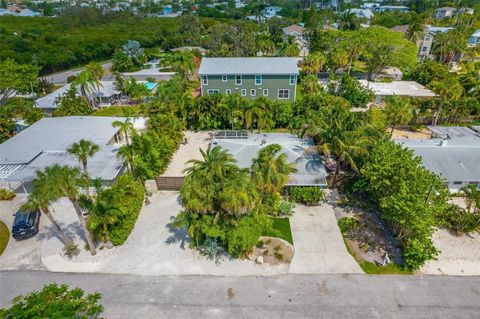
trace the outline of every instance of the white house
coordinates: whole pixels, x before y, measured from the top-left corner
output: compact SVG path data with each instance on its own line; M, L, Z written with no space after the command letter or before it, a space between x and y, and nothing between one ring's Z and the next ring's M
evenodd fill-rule
M300 56L304 57L308 55L309 51L309 48L308 43L305 37L304 36L304 28L300 25L292 25L287 27L283 28L283 32L282 36L284 41L286 41L289 37L293 37L294 38L296 43L300 50Z
M438 8L435 12L435 16L433 16L437 19L442 19L456 15L458 13L474 14L474 9L470 8L461 8L457 10L457 8L449 7L441 7L443 8Z
M421 39L417 44L419 48L418 56L419 60L423 60L427 58L432 59L435 57L432 53L432 49L434 45L436 35L441 34L439 33L444 33L455 28L450 27L435 27L430 25L426 25L425 29L425 33Z
M436 96L434 92L426 88L422 85L414 81L403 81L381 82L372 82L365 80L359 80L360 84L364 87L370 89L374 92L375 97L374 104L377 105L383 105L385 98L396 96L401 96L412 97L421 99L432 98Z

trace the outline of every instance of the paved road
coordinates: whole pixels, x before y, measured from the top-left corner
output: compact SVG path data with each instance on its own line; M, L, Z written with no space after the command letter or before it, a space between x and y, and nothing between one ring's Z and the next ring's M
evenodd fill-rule
M55 85L58 85L67 84L67 78L75 75L84 69L82 68L78 68L70 70L48 75L45 76L45 78L50 81ZM112 65L112 63L111 62L107 62L102 64L103 69L108 73ZM106 80L110 79L112 75L108 74L106 74L104 78Z
M65 283L83 288L88 292L98 291L103 294L102 302L105 307L105 316L110 319L121 318L383 318L478 318L480 313L480 277L414 276L386 276L348 275L288 275L273 277L214 277L202 276L158 277L118 275L70 274L35 271L2 271L0 275L0 305L6 305L13 296L34 289L40 288L43 284L51 282Z

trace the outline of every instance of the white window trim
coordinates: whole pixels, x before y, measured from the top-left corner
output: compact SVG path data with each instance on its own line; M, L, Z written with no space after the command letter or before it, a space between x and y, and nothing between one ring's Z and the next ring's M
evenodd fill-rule
M255 85L262 85L263 79L262 75L255 75L255 80L254 78ZM257 77L260 77L260 81L258 84L257 81Z
M264 96L268 96L269 92L269 90L267 89L263 89L263 93L262 91L263 95Z
M228 75L222 75L222 82L228 82Z
M217 89L208 89L207 92L209 95L218 94L219 92L219 90Z
M250 96L256 96L256 89L250 89Z
M279 99L286 100L290 98L290 89L279 89L278 91L277 98ZM287 91L287 96L289 97L284 98L286 97L280 97L280 91Z
M202 78L202 84L204 85L208 85L208 77L207 75L203 75Z
M247 96L247 90L246 89L242 89L241 92L241 96Z
M242 75L235 75L235 85L242 85L243 81L243 79ZM237 77L240 77L240 81L238 84L237 80Z

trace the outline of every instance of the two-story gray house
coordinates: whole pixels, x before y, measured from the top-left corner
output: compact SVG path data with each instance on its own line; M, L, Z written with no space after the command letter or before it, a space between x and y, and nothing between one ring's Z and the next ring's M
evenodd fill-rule
M201 82L201 95L214 94L233 94L237 93L242 96L248 98L253 99L261 97L266 97L272 100L289 101L294 101L296 97L297 80L299 72L298 62L300 58L278 57L254 57L250 58L203 58L201 64L199 71Z

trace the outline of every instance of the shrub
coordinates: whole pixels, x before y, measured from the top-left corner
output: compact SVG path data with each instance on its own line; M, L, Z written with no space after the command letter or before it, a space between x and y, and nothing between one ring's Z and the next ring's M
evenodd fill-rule
M16 195L15 193L9 190L4 189L0 189L0 200L12 200Z
M208 237L205 240L198 248L200 252L201 253L206 256L210 259L215 260L217 261L220 256L224 250L223 249L219 242L215 239Z
M291 200L305 205L310 206L318 205L323 198L323 191L321 188L313 186L306 187L300 186L297 186L288 188L288 193Z
M74 257L72 256L76 256L80 253L80 249L77 244L73 243L68 243L68 244L64 246L63 251L66 256L70 259Z
M126 241L134 226L143 205L144 195L144 189L142 183L136 180L129 174L124 174L117 178L111 189L119 194L119 202L125 214L119 217L117 222L110 227L109 232L109 240L115 245L121 245Z
M411 270L418 269L428 260L434 259L437 255L438 251L435 247L430 237L420 238L414 238L406 241L403 246L404 267Z
M278 216L284 217L287 216L291 216L293 213L293 209L294 209L296 205L295 203L290 201L282 200L278 205Z
M480 215L470 213L466 211L455 205L451 205L444 213L439 216L439 225L448 229L457 234L469 233L480 229Z
M342 218L338 220L338 225L343 235L347 235L349 232L357 229L360 227L360 223L359 222L356 218L350 217L342 217Z

